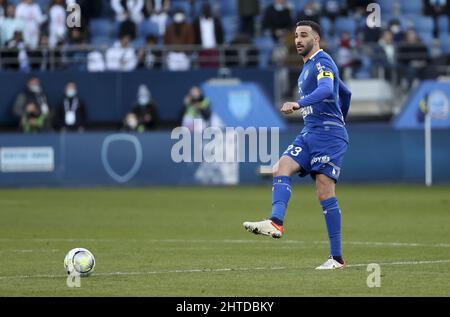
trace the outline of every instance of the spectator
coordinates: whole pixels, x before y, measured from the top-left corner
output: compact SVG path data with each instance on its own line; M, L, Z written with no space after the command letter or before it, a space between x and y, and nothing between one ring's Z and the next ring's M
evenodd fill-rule
M160 69L162 66L162 50L157 48L157 38L153 35L147 36L145 46L140 49L138 53L139 63L139 68L154 69Z
M120 22L124 22L128 19L132 21L138 25L143 19L143 13L142 13L144 5L144 0L111 0L111 4L112 8L115 12L116 16L116 21Z
M30 101L25 105L23 114L20 120L20 127L22 131L26 133L30 133L41 132L46 130L47 115L43 113L35 103Z
M15 32L20 31L23 35L23 32L25 25L22 20L16 18L16 9L13 4L9 4L6 9L6 16L4 20L0 27L0 33L1 41L0 46L4 45L13 38Z
M119 24L119 37L125 36L129 36L130 38L130 40L132 40L136 39L137 33L137 28L135 23L129 18L128 18Z
M208 126L211 118L211 108L209 99L204 96L200 88L195 86L190 89L189 94L185 97L184 102L185 107L183 111L182 120L182 126L187 127L190 131L197 132L201 131ZM201 126L194 124L194 120L201 120Z
M167 65L169 70L188 70L190 67L190 59L188 54L192 48L185 48L182 46L189 46L194 44L194 32L191 24L186 21L186 17L184 11L181 9L177 9L174 14L173 19L173 23L167 27L164 39L165 45L176 47L170 47L167 56Z
M327 17L333 22L334 22L336 18L342 14L346 9L345 4L341 2L343 1L333 0L325 0L323 3L323 14Z
M398 43L402 41L404 37L404 33L402 30L401 24L399 20L398 19L394 19L389 22L388 29L393 34L393 38L395 43Z
M43 71L59 69L63 68L63 55L62 50L61 43L57 43L57 45L54 49L49 47L49 38L47 34L42 34L38 48L34 50L29 50L29 55L31 62L31 68L34 70L39 70Z
M87 54L87 68L88 72L104 72L106 69L106 63L104 57L102 53L98 51L92 51Z
M302 11L299 12L298 17L298 21L307 20L315 22L319 24L320 16L320 8L317 2L311 0L307 2L306 2Z
M220 52L216 49L217 45L223 44L224 35L222 25L220 19L212 15L211 7L209 3L205 3L202 7L202 12L201 16L195 19L193 25L195 41L195 45L201 45L204 49L199 51L198 55L200 67L213 67L218 68L220 65Z
M0 31L3 23L7 16L7 14L8 0L0 0ZM0 35L0 41L1 39L1 33ZM2 44L1 42L0 45Z
M77 131L82 132L85 128L87 114L85 105L83 101L79 98L76 84L73 82L67 82L65 89L65 95L63 100L57 109L55 119L55 126L57 129L71 131Z
M127 131L132 131L143 132L154 129L158 123L159 118L156 104L152 98L151 93L145 84L139 86L137 97L137 103L127 115L124 121L124 126Z
M409 28L406 33L404 40L398 44L396 52L397 60L400 70L400 76L402 87L406 90L410 89L414 80L417 79L424 79L423 75L425 72L429 59L428 47L422 42L413 28Z
M170 6L170 0L145 0L145 10L149 20L157 24L158 26L158 35L162 37L165 33L167 21L169 16Z
M240 31L244 34L253 37L255 33L255 17L259 15L260 11L260 5L258 0L238 0L238 14L240 18Z
M424 14L433 18L434 22L434 28L433 33L434 37L438 37L438 17L442 15L446 15L450 17L450 0L424 0ZM447 32L450 31L450 30L447 30Z
M202 7L202 12L200 16L194 20L193 26L194 30L195 44L200 45L206 49L215 48L219 45L223 44L224 35L221 20L217 17L213 16L210 4L205 2Z
M6 44L6 48L1 55L3 63L3 67L6 69L19 70L23 72L29 72L30 68L30 60L25 43L23 39L22 31L15 31L12 39L9 40Z
M293 22L291 16L291 12L284 0L274 0L274 4L270 5L265 9L262 23L262 27L264 30L268 29L271 33L274 40L277 41L283 38L286 33L292 28Z
M66 34L67 30L66 21L65 0L52 0L49 12L49 48L55 48L59 43L64 41Z
M91 19L99 18L101 15L103 8L103 1L101 0L66 0L66 3L69 4L75 2L80 5L81 12L82 18L82 25L84 24L88 25Z
M50 128L50 122L51 110L47 100L47 97L42 88L40 81L37 77L31 77L28 82L26 90L18 95L14 103L13 112L21 121L21 127L25 129L27 127L26 123L30 124L30 128L37 128L40 130L46 130ZM25 119L33 119L31 120L22 121ZM35 106L31 106L32 103Z
M339 68L340 73L343 80L345 80L352 76L356 67L360 65L360 61L357 57L355 50L356 44L355 40L351 38L349 32L342 32L340 39L338 41L338 47L336 57L336 63Z
M119 41L112 47L107 50L106 55L106 66L107 70L116 71L130 71L134 70L137 66L138 60L134 48L130 46L130 37L126 35L121 37Z
M372 0L346 0L348 10L352 12L354 16L358 17L365 16L366 16L367 12L367 8L369 4L375 2Z
M382 36L379 40L377 45L374 50L372 59L375 66L380 66L384 72L384 76L386 80L392 80L395 71L396 65L395 47L393 38L393 34L388 30L385 30L382 35Z
M33 0L22 0L22 2L17 6L16 11L16 17L23 22L25 26L23 35L25 42L26 46L32 49L36 49L39 43L40 35L40 27L42 23L46 21L46 16L43 14L39 5L33 2Z

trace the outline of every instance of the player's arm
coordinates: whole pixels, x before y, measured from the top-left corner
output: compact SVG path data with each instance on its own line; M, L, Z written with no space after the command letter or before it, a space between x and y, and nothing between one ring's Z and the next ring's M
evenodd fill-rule
M298 100L299 107L305 107L322 101L333 95L333 89L334 75L331 71L325 70L320 72L317 76L318 84L316 89L309 95Z
M339 96L341 103L341 108L344 118L345 119L348 113L350 105L351 97L351 92L347 86L345 85L341 79L339 79Z
M329 97L333 94L333 86L334 76L332 72L328 71L321 71L317 77L318 81L318 85L316 89L309 95L301 99L296 102L288 102L284 104L281 110L284 114L290 114L302 107L306 107L312 104L320 102Z

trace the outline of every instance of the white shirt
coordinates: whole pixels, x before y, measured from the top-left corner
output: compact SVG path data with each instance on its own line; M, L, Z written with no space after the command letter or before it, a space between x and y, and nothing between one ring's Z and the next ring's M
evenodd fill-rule
M12 19L13 18L5 18L0 28L1 33L0 34L1 42L0 40L0 45L3 45L7 42L13 38L15 31L21 31L23 32L25 27L24 22L16 18Z
M104 58L101 52L97 51L93 51L88 54L87 59L87 68L89 72L102 72L106 70L106 68Z
M200 30L202 46L207 49L216 47L217 42L216 41L214 24L214 20L213 18L209 18L207 19L201 16L200 21Z
M27 4L22 2L17 6L16 11L16 18L20 20L24 23L25 27L24 32L24 40L27 45L31 48L37 48L39 43L39 34L40 36L39 27L46 19L45 15L43 15L39 5L35 3Z
M138 61L134 48L128 47L123 48L118 41L114 46L108 49L106 53L106 66L107 70L116 71L131 71L135 69L137 65Z
M59 5L54 5L50 8L49 15L50 20L49 29L49 46L54 49L59 39L61 39L65 36L67 28L66 25L66 13L65 8Z
M143 19L143 15L142 12L144 5L144 0L127 0L126 3L127 10L123 8L121 4L121 0L111 0L111 5L116 14L116 19L118 22L122 22L126 20L126 11L130 13L131 20L136 23L140 23Z

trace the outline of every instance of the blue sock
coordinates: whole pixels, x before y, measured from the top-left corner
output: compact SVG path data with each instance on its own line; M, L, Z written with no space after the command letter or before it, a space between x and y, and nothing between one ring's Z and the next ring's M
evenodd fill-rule
M330 243L330 255L337 261L342 260L341 237L341 213L336 196L328 199L321 202L322 207L327 227L328 234Z
M291 196L292 189L291 186L291 178L287 176L280 176L278 177L274 177L273 181L272 196L272 215L270 219L279 225L283 225L283 223L288 203Z

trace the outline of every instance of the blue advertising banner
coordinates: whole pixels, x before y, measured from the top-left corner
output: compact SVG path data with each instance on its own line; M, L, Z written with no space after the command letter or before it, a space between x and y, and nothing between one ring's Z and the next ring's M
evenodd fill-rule
M205 94L212 102L214 112L221 120L224 125L230 127L279 127L281 132L286 129L286 125L272 106L272 103L259 86L254 83L245 82L241 83L206 83L201 86Z
M424 125L424 120L426 111L430 111L432 128L450 128L450 82L434 81L424 81L411 96L399 114L394 121L394 127L397 129L423 129Z

